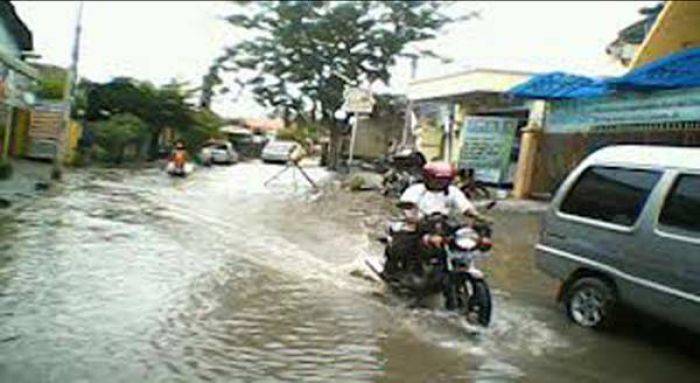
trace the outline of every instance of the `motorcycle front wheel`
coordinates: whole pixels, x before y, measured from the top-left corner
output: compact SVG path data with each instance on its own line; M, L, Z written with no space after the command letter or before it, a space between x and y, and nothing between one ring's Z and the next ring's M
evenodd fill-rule
M485 327L489 325L491 320L492 307L491 294L487 283L482 279L478 279L467 277L457 286L461 307L466 318L471 323L475 323Z

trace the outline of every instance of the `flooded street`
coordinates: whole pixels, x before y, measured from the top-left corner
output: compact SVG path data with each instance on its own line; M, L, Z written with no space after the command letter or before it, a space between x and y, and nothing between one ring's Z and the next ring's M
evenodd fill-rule
M254 381L497 382L694 381L700 372L699 352L683 340L693 336L652 321L610 333L596 333L570 325L553 301L556 284L533 268L532 247L537 238L538 214L495 212L495 256L483 264L495 295L494 320L490 328L482 331L465 325L460 319L441 310L408 309L402 301L385 295L381 284L362 278L364 257L382 250L368 238L368 228L384 217L381 198L373 193L312 195L300 174L289 171L266 188L262 183L282 167L254 163L202 169L187 179L169 179L157 169L136 171L92 169L69 174L63 185L21 207L0 213L0 382ZM321 168L309 170L316 180L330 177Z

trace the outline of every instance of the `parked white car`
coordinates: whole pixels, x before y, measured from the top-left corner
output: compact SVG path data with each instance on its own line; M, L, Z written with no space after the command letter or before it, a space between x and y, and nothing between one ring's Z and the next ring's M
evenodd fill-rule
M239 158L238 154L235 150L230 142L224 140L208 141L202 148L200 152L200 158L204 164L232 164L237 162Z
M289 161L293 152L300 149L300 145L298 143L291 141L270 141L264 148L261 155L261 159L265 162L281 162L285 163Z

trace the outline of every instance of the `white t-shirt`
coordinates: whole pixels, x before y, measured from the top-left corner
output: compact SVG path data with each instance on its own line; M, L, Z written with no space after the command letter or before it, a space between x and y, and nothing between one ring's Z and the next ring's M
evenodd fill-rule
M448 186L448 193L441 191L432 191L427 189L423 183L419 183L411 186L403 192L400 198L400 202L407 202L416 204L421 214L428 215L438 212L447 215L454 213L463 214L468 211L471 212L476 212L476 208L460 189L453 185Z

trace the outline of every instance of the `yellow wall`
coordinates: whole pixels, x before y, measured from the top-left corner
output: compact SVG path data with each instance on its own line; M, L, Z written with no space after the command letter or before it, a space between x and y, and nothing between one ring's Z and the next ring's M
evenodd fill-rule
M13 156L24 156L27 147L28 141L29 118L30 116L29 110L25 109L16 109L13 119L13 125L12 136L13 134L12 153Z
M421 125L421 128L417 144L418 149L425 157L429 161L436 157L442 157L441 145L442 133L441 127L431 125L424 121Z
M78 146L78 142L82 135L83 127L79 123L71 119L65 141L66 145L64 149L65 150L64 161L68 163L74 161L77 151Z
M656 21L632 61L630 68L633 69L679 51L690 48L700 46L700 2L695 1L668 1L659 15Z

